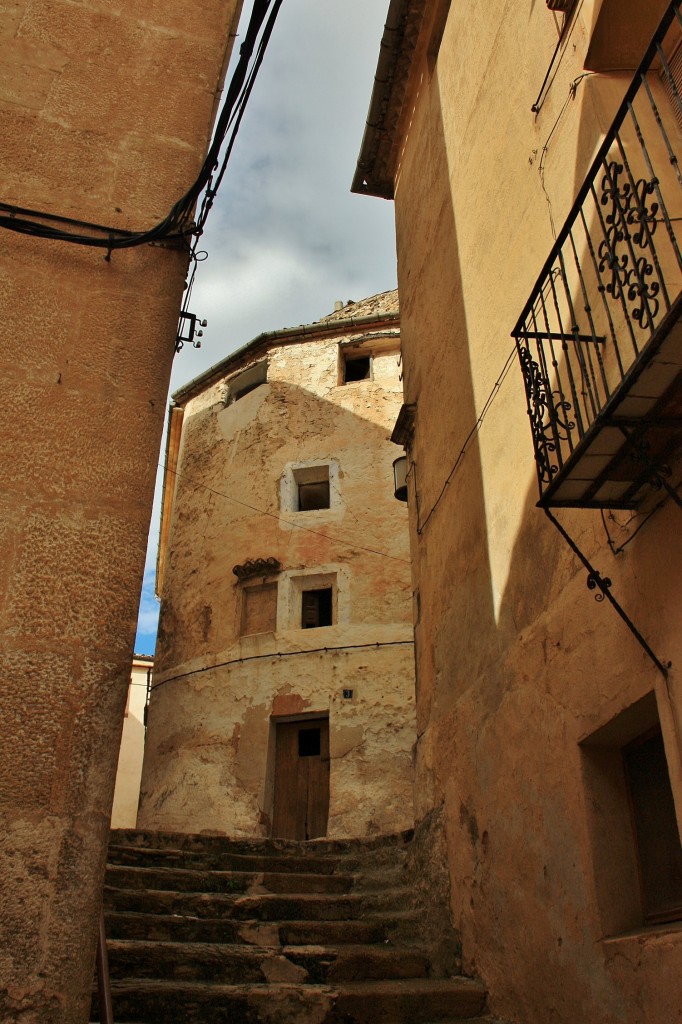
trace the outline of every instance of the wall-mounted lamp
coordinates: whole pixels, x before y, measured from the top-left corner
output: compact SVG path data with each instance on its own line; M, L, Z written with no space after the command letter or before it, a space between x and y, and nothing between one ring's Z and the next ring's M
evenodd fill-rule
M200 321L196 315L188 312L180 312L175 348L176 352L180 352L185 343L191 343L195 349L201 348L201 341L199 340L203 335L203 330L197 330L197 326L202 327L207 327L207 320L204 319Z
M407 483L406 477L407 471L407 456L402 456L393 461L394 485L394 495L396 499L403 502L407 502L408 498Z

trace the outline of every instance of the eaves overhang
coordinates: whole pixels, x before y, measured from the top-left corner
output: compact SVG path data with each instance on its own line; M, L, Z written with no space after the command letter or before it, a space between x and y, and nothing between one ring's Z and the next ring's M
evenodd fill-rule
M342 334L368 327L394 326L400 322L400 313L391 311L358 316L349 315L335 319L331 318L293 328L286 328L263 333L174 392L172 396L174 404L182 406L218 381L266 352L275 345L292 344L337 334Z
M450 5L450 0L391 0L384 29L363 140L351 189L353 193L369 195L390 199L394 198L394 185L405 117L406 103L411 93L410 80L414 69L425 55L435 56Z
M351 192L392 199L394 185L392 160L396 131L400 119L411 62L417 38L412 28L417 8L422 12L427 0L391 0L381 41L379 55L362 144L351 188Z

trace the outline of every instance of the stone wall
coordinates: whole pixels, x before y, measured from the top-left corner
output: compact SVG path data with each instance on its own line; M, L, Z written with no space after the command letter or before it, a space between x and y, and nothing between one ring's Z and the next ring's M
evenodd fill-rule
M406 402L416 403L416 428L411 460L410 509L417 598L417 821L443 805L454 922L462 943L464 966L485 980L494 1012L522 1023L663 1024L678 1019L682 996L679 971L680 923L643 928L639 899L620 749L626 740L660 719L674 795L682 808L679 667L682 651L679 623L680 588L679 510L669 504L653 516L617 559L610 553L600 512L561 510L557 515L603 574L658 656L674 663L667 682L607 602L596 604L581 565L540 510L523 383L515 364L494 389L512 349L511 332L630 77L627 72L581 77L599 4L579 4L539 113L532 111L561 28L545 3L451 4L440 48L424 49L410 80L396 140L395 195ZM605 524L622 542L640 521L616 512ZM612 737L593 753L600 729L612 723ZM474 428L491 392L495 396L478 431ZM661 105L666 102L653 75L650 83Z
M1 362L3 433L0 461L0 714L3 724L0 746L0 871L3 881L0 915L0 1016L5 1021L75 1024L87 1020L105 849L167 388L187 261L182 250L148 246L114 253L108 261L103 250L2 231L0 290L3 299ZM190 185L201 166L237 4L180 2L103 4L95 0L18 0L0 5L3 60L0 75L0 114L3 124L1 200L17 206L98 224L136 230L153 226Z
M357 303L284 344L273 338L266 351L247 352L184 405L182 436L163 586L160 626L139 819L139 827L254 835L270 833L273 798L275 725L284 717L319 713L330 718L330 803L328 835L342 837L394 831L412 825L412 749L414 742L414 686L410 574L406 508L393 497L392 462L401 452L388 440L401 403L396 321L354 327L348 318L376 314ZM324 628L301 629L301 591L320 583L333 587L334 621ZM241 582L231 569L254 559L276 559L275 572L260 572L269 588L266 607L245 626L244 600L264 583L260 576ZM300 473L328 466L329 508L299 511L295 500ZM353 343L372 353L372 379L340 384L344 346ZM229 397L242 372L259 359L268 359L267 382L233 402Z

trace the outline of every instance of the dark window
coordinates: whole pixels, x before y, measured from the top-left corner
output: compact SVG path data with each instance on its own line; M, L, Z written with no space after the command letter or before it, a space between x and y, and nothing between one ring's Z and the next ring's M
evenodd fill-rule
M316 628L332 625L332 605L333 587L328 587L302 592L302 617L301 622L302 628Z
M226 401L228 405L239 400L262 385L267 382L267 361L264 360L253 365L232 379L228 385L228 391Z
M330 464L323 464L297 468L293 470L293 477L296 489L295 496L295 511L306 511L330 508Z
M299 511L304 511L322 509L326 509L330 507L330 495L329 478L312 482L298 483L298 505ZM328 472L327 466L325 469Z
M631 805L633 828L638 856L644 916L646 922L673 920L682 917L682 853L664 747L660 728L656 728L640 737L623 749L623 758Z
M344 383L352 382L370 379L371 373L371 360L369 356L356 357L346 356L344 360Z
M257 389L264 381L258 380L245 384L241 387L235 389L232 396L234 401L237 401L249 393Z
M303 757L320 756L321 750L321 732L319 728L309 728L305 729L300 729L298 735L298 749L299 757Z

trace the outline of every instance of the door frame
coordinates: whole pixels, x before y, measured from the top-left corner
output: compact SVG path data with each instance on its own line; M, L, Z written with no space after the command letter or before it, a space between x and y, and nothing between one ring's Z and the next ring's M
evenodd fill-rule
M264 823L267 829L267 835L272 837L272 828L274 817L275 778L276 750L276 743L277 725L282 724L319 720L324 719L328 720L329 735L331 744L331 729L330 708L315 710L286 715L270 715L267 760L263 794ZM330 772L330 794L331 792L331 756L329 760Z

